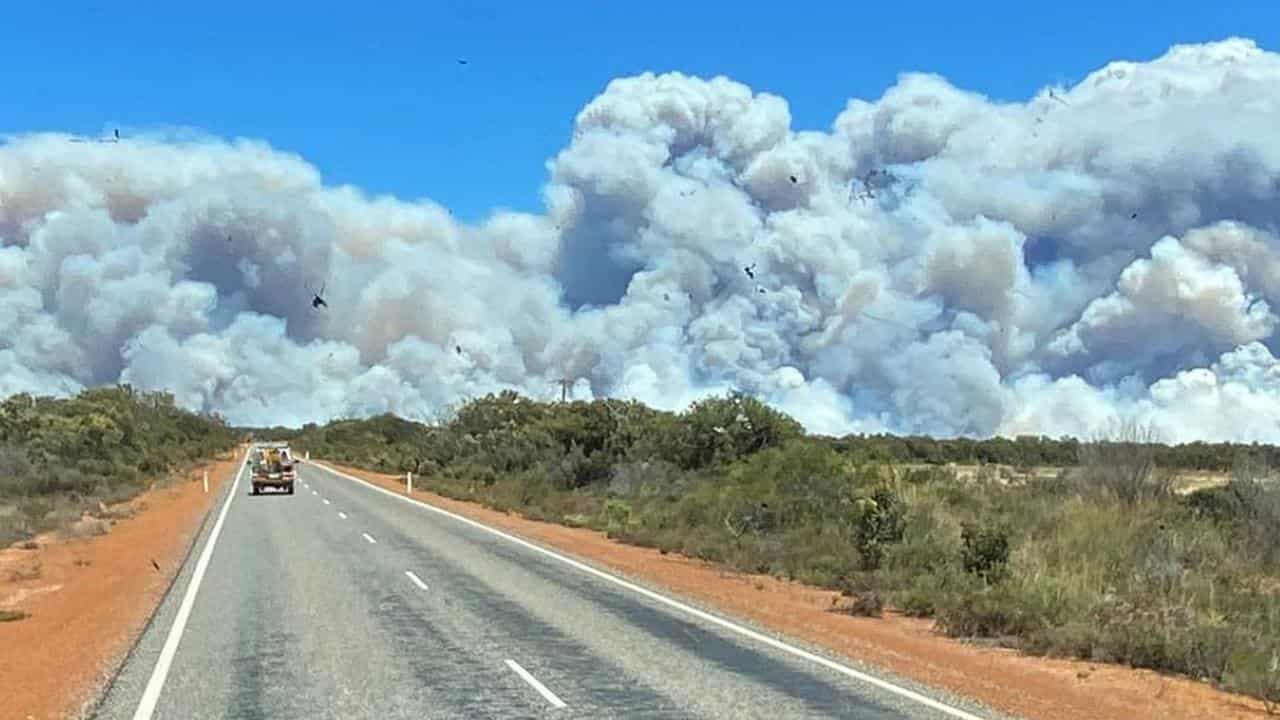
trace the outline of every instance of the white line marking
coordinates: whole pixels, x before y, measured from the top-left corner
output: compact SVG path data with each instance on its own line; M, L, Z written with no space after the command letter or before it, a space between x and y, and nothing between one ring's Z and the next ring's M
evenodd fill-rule
M411 571L405 571L406 576L415 584L422 590L427 590L428 586L415 574Z
M566 707L565 703L521 666L513 660L509 659L504 661L511 669L538 692L551 704L555 707L560 708Z
M324 504L328 505L331 504L330 500L326 499L323 499Z
M314 495L318 495L318 492L316 490L312 490L312 494Z
M376 540L372 536L367 533L362 533L363 538L370 544L376 544Z
M195 598L208 567L210 559L232 502L235 497L239 480L245 469L251 452L246 452L245 457L233 480L233 484L201 553L159 657L143 693L133 720L150 720L154 712L193 606Z
M347 519L347 515L343 512L339 511L338 515L340 519Z
M980 716L946 704L917 692L857 670L698 609L510 534L417 499L398 494L313 460L313 464L333 474L373 490L484 531L638 594L786 653L817 664L844 675L921 704L960 720L986 720Z

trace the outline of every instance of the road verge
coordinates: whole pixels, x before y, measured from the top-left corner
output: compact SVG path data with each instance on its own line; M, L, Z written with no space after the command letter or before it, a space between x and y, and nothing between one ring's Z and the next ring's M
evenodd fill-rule
M53 534L40 537L32 550L20 546L0 551L0 608L27 613L23 620L0 624L0 687L5 688L0 720L80 717L95 702L129 652L181 569L218 492L238 466L243 451L200 467L172 484L142 494L130 501L104 533L66 539ZM209 472L209 493L203 492L203 472Z

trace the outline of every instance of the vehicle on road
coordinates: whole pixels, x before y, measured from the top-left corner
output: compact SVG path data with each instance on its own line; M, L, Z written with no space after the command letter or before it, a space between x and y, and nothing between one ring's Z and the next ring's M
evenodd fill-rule
M259 446L255 451L251 481L251 495L261 494L266 488L281 489L287 494L293 495L296 476L294 462L287 444L281 443Z

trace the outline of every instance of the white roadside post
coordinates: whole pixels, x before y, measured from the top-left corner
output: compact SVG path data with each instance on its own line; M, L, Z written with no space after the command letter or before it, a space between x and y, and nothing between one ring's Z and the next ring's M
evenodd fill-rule
M412 476L412 472L410 471L406 473L407 487L407 494L411 495L413 491Z
M208 472L207 470L203 472L203 489L205 494L209 493L208 492Z

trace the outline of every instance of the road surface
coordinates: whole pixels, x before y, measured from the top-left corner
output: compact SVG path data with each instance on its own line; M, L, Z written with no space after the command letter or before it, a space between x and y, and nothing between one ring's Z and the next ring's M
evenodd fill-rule
M975 720L996 715L898 680L870 680L852 665L834 663L796 645L757 634L737 621L722 619L573 561L309 463L301 467L295 495L249 496L247 474L225 487L182 572L97 709L96 717L106 719L295 718L818 718Z

